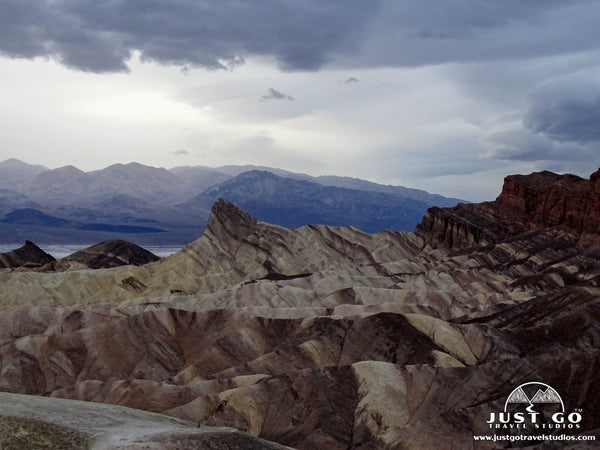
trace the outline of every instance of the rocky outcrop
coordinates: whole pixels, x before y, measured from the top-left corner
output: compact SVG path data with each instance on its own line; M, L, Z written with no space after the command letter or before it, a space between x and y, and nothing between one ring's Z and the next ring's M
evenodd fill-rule
M127 406L210 426L225 426L294 448L498 448L474 443L473 435L518 434L523 430L489 430L489 414L502 412L513 389L526 382L545 382L561 394L566 412L579 411L584 418L578 429L544 429L544 434L595 434L600 428L600 356L599 349L600 247L593 245L595 233L586 230L590 245L581 246L580 232L566 223L544 226L512 206L509 196L495 202L432 211L429 232L364 234L357 229L319 226L288 229L259 221L224 199L215 202L206 232L177 254L145 265L53 273L0 273L0 390L12 392ZM530 442L512 442L513 447Z
M80 450L88 448L93 449L140 449L157 448L169 450L189 450L202 448L219 450L238 449L271 450L284 450L283 446L257 438L230 428L218 427L199 427L195 424L133 409L92 403L12 394L0 393L0 447L8 449L67 449Z
M58 270L68 270L74 268L83 268L98 269L116 267L127 265L141 266L159 260L160 258L147 250L133 243L123 240L113 239L96 244L81 250L57 261L43 267L42 270L49 271Z
M589 180L573 175L558 175L547 171L525 175L512 175L505 178L504 185L501 193L495 201L478 204L461 204L454 208L430 208L415 231L433 245L442 245L448 247L461 247L493 243L525 232L557 227L563 230L581 243L599 242L598 235L600 231L600 171L594 172Z
M26 241L25 245L19 248L6 253L0 253L0 268L16 268L21 267L30 268L39 267L49 263L55 261L55 258L42 250L31 241Z
M595 172L588 180L572 175L559 175L545 171L526 176L520 175L514 175L506 177L502 192L496 202L513 211L517 215L522 215L535 227L543 227L564 226L580 234L591 233L598 233L600 229L600 171Z

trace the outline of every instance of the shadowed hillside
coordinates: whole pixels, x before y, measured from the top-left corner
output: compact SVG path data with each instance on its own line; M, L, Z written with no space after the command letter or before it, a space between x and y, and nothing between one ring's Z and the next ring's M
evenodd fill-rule
M502 442L491 445L474 441L473 435L499 434L525 437L541 433L528 421L529 428L489 428L514 390L525 383L545 383L560 395L565 414L578 413L583 419L571 428L545 427L543 433L557 436L564 432L575 439L600 433L600 355L597 345L600 341L600 248L594 208L600 198L595 175L589 180L545 173L507 178L502 194L493 202L429 210L416 232L364 233L355 228L314 225L291 229L263 222L223 198L215 201L205 233L177 254L145 265L54 273L22 272L0 273L0 343L0 391L114 404L155 412L207 426L227 426L292 448L492 448L528 445L529 441ZM555 425L551 413L558 406L533 402L540 424ZM559 448L585 448L586 442L563 442Z

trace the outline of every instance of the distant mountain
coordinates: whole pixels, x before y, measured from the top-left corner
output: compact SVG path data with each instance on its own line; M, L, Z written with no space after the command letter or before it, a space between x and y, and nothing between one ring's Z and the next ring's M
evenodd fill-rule
M80 197L87 195L92 178L88 174L73 166L66 166L59 168L46 171L41 173L27 183L24 187L24 193L34 200L49 202L67 202Z
M256 171L263 171L270 172L278 176L301 179L307 179L312 177L306 174L298 173L276 168L266 166L246 165L226 165L215 168L219 171L233 177L237 176L245 172Z
M38 203L34 202L25 195L19 192L13 190L7 189L0 189L0 215L9 213L15 209L24 208L39 208L40 206Z
M16 190L20 189L22 185L26 183L31 179L43 172L48 170L47 167L40 165L31 165L17 159L11 158L0 163L0 189L7 189Z
M77 228L77 224L71 221L48 215L36 209L30 208L16 209L7 215L7 216L0 220L0 222L8 224L25 225L30 225L61 228Z
M341 187L349 189L379 192L390 194L403 198L408 198L424 202L432 206L447 207L455 206L459 202L463 203L466 201L455 198L450 198L435 194L431 194L423 190L408 188L402 186L384 185L355 178L347 177L327 176L314 177L314 181L327 186L332 186Z
M44 242L78 243L128 237L132 232L141 239L135 242L141 245L184 244L201 234L206 224L212 203L220 196L238 204L262 220L292 227L313 223L354 226L372 233L384 228L411 231L430 206L448 207L456 205L459 200L399 186L384 185L349 177L325 176L317 177L270 167L246 165L230 165L213 168L202 166L184 166L167 169L147 166L137 163L115 164L100 170L85 172L71 165L50 170L13 159L0 164L0 172L21 174L18 182L5 189L0 188L0 218L6 215L6 220L0 222L0 238L7 243L28 239Z
M98 171L89 172L92 180L90 188L96 196L124 194L145 199L152 199L161 202L169 202L177 199L184 194L184 184L176 175L165 169L147 166L137 163L115 164Z
M87 201L92 198L98 201L118 195L125 195L166 203L176 200L184 193L184 185L177 176L165 169L146 166L136 163L116 164L101 170L89 172L84 172L72 166L68 166L44 172L38 175L25 186L25 193L34 199L39 201L43 200L55 203L67 203L82 199Z
M0 220L0 223L15 225L35 226L39 227L58 228L68 228L80 230L98 231L118 233L151 233L164 232L167 231L159 228L142 226L114 224L94 223L79 223L46 214L41 211L30 208L21 209L15 210Z
M186 210L205 209L221 197L234 203L261 220L292 228L310 224L320 224L341 226L349 225L371 233L384 229L403 230L413 229L420 221L430 205L424 202L407 198L400 199L398 196L379 192L355 190L322 185L308 181L282 177L262 171L245 172L230 180L208 189L203 193L181 206Z
M416 200L422 201L431 205L440 207L453 206L460 202L465 202L465 200L445 197L437 194L431 194L423 190L408 188L402 186L384 185L352 177L345 177L329 175L315 177L304 173L297 173L275 168L263 166L242 165L219 166L216 170L232 176L236 176L246 172L257 170L269 172L282 177L310 181L326 186L331 186L344 188L348 189L381 192L398 196L404 198L410 198Z
M177 176L184 185L187 191L192 195L196 195L202 192L208 188L232 178L232 175L228 174L217 169L203 166L196 166L192 167L188 166L182 166L169 169L170 172Z

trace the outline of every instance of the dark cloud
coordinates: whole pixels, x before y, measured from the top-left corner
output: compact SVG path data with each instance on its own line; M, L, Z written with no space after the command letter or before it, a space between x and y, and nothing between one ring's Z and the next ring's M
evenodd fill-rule
M502 0L477 0L463 1L433 0L425 2L421 0L405 0L400 2L386 1L379 14L370 22L358 55L335 55L337 64L344 66L418 66L459 62L473 62L522 59L541 56L560 55L574 51L595 50L600 39L600 29L597 25L600 18L600 4L584 0L575 0L567 2L556 0Z
M390 66L413 66L442 63L521 58L560 54L575 50L595 49L600 38L600 8L597 3L584 0L512 0L432 1L412 0L347 0L343 2L262 0L254 2L198 0L117 0L109 1L53 0L1 0L0 5L0 54L18 58L50 57L72 68L96 72L124 71L132 52L139 52L143 59L187 67L230 68L243 63L246 57L257 55L275 57L283 70L315 70L328 63L359 67Z
M238 65L249 55L265 55L275 57L283 70L313 70L322 67L331 53L350 51L357 45L360 32L369 19L378 10L379 1L348 0L342 4L317 0L307 0L300 2L283 2L276 0L253 2L198 0L122 0L92 2L76 0L1 0L0 5L0 53L12 57L31 58L41 56L53 58L70 67L93 72L123 71L132 52L139 51L142 58L166 64L220 68Z
M600 141L600 85L589 70L585 75L560 76L539 86L529 95L521 123L514 122L500 130L489 133L483 141L488 151L485 156L494 159L516 161L543 162L550 167L558 163L573 166L572 161L600 162L597 146Z
M587 143L575 142L559 142L541 134L534 133L526 129L515 128L491 133L486 137L485 142L488 152L484 155L486 159L492 159L514 161L539 162L554 162L567 163L571 161L600 161L600 156L594 146Z
M350 77L344 81L345 84L357 83L360 81L356 78L354 77Z
M576 79L566 79L549 83L538 89L532 97L532 101L525 113L523 123L526 128L536 133L540 133L551 139L563 142L600 142L600 85L596 82L584 81Z
M259 101L263 102L277 100L283 100L294 101L295 99L291 96L288 94L286 94L272 88L269 88L267 93L262 95Z

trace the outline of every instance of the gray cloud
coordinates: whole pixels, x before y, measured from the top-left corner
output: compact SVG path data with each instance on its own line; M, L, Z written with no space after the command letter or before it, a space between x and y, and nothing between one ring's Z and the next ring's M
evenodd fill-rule
M183 149L177 149L170 152L170 153L177 156L188 155L189 153L187 150Z
M576 142L562 142L554 140L542 134L534 133L522 127L489 133L485 138L485 145L489 151L484 155L484 159L492 159L514 161L541 162L552 163L554 167L559 162L563 164L573 161L586 161L590 164L600 164L600 157L595 146L588 143Z
M360 81L355 77L350 77L344 81L345 84L357 83Z
M230 68L243 63L246 57L257 55L274 57L283 70L315 70L328 63L357 67L392 66L413 66L444 63L522 58L535 56L561 54L573 50L594 49L600 39L600 8L593 2L574 0L567 2L560 0L483 0L463 1L431 0L424 6L422 0L406 0L399 2L388 0L329 2L310 0L299 2L284 2L273 0L254 2L195 0L176 0L89 2L77 0L3 0L0 4L0 54L21 58L50 57L72 68L95 72L126 71L129 57L137 50L143 59L187 67Z
M536 133L540 133L551 139L563 142L600 142L600 85L594 81L575 79L562 79L555 82L548 83L535 91L531 102L524 115L523 123L526 128Z
M322 66L327 60L330 53L350 51L356 46L358 37L368 20L378 9L379 1L347 0L342 5L318 0L308 0L301 2L284 2L273 0L254 2L195 0L178 0L87 2L76 0L3 0L0 4L0 53L12 57L34 58L40 56L53 58L70 67L93 72L125 71L128 59L134 51L139 51L142 58L168 64L221 68L234 66L243 62L247 55L261 55L274 56L283 70L314 70Z
M526 1L516 0L483 0L461 1L433 0L424 3L420 0L405 0L401 2L386 1L378 15L370 22L358 55L335 54L335 61L342 66L420 66L434 64L511 60L563 54L572 51L594 50L600 37L600 28L596 25L600 19L600 7L592 2L581 0L567 2L556 0L547 1L539 0Z
M561 75L536 87L528 96L521 122L515 121L500 126L500 130L493 130L484 137L483 142L487 150L484 158L513 161L523 161L536 163L543 162L549 167L555 167L560 164L570 167L581 167L573 161L585 161L589 164L600 164L600 156L596 148L600 140L600 130L598 117L600 117L600 84L596 81L597 77L595 69L588 69L572 75Z
M263 102L277 100L284 100L293 101L295 100L291 95L283 93L279 91L272 88L269 88L267 93L263 94L259 100L259 101Z

